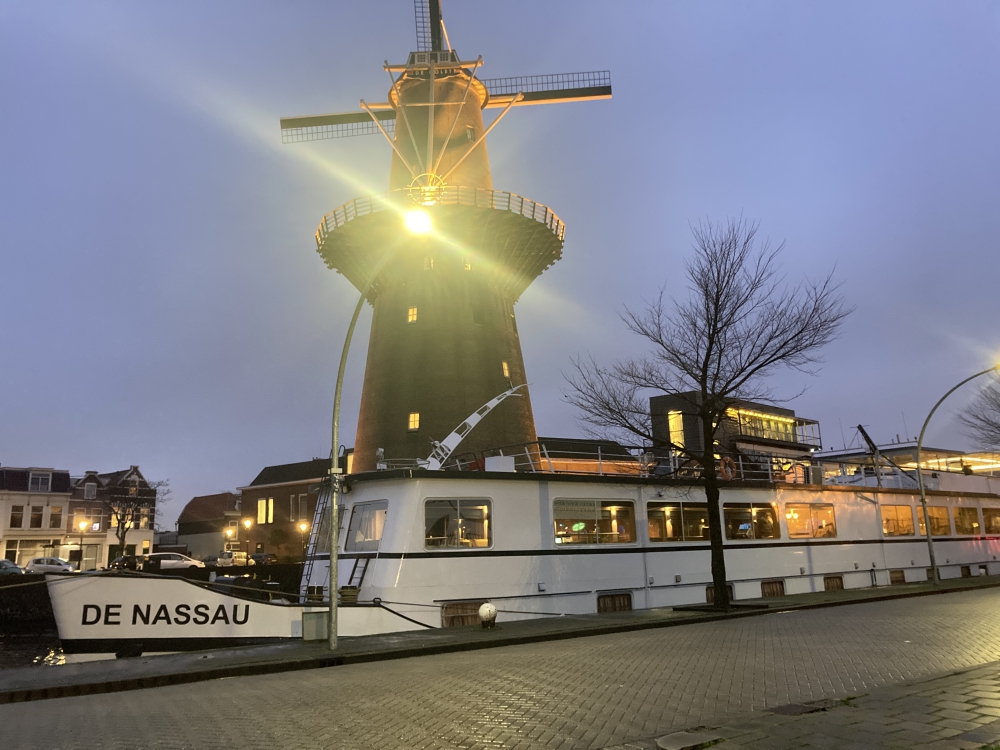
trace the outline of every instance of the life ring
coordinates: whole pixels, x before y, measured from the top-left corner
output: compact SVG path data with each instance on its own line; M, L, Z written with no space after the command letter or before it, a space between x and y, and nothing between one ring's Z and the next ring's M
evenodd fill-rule
M719 467L719 472L722 478L727 481L730 481L734 479L736 475L736 465L733 459L729 456L722 456Z

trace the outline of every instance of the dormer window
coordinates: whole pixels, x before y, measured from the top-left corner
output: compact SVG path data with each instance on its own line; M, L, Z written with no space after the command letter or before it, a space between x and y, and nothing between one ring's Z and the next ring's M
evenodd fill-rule
M29 491L34 492L49 492L50 488L51 477L51 473L31 472L29 484Z
M97 487L96 483L89 482L84 485L84 500L92 500L96 499L97 495Z

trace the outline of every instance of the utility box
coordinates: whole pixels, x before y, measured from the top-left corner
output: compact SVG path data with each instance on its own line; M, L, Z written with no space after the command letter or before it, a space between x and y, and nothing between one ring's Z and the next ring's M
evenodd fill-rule
M328 624L329 610L319 610L317 611L304 611L302 615L302 639L305 641L325 641L328 636Z

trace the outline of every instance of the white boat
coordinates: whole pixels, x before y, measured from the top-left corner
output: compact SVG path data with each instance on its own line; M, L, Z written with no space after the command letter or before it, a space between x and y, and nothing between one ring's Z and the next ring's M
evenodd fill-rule
M649 461L604 458L599 474L570 473L574 468L551 461L545 471L517 472L393 469L348 476L342 496L338 583L345 603L340 607L338 633L345 637L475 623L480 603L492 602L504 620L705 603L710 589L710 553L704 495L696 480L658 477ZM722 489L721 510L732 593L735 600L927 580L929 559L917 489L913 487L858 487L818 472L789 470L767 482L739 476ZM239 591L167 576L134 574L49 576L49 588L61 640L67 653L124 653L170 651L308 637L323 638L326 607L316 599L328 597L329 556L322 517L317 519L298 602L265 602ZM936 554L942 578L1000 574L1000 478L942 475L927 495ZM802 477L833 483L802 484ZM317 515L325 516L322 497Z

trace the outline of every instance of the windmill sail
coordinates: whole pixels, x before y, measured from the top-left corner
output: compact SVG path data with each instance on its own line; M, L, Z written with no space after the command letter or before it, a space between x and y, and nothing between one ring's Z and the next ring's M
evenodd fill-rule
M489 107L506 106L520 91L524 97L514 106L611 98L612 92L610 71L583 72L513 77L481 80L490 93Z
M293 143L374 134L379 134L379 128L367 112L349 112L319 115L282 118L280 122L283 143ZM396 115L394 109L374 111L380 123L390 136L393 135Z

